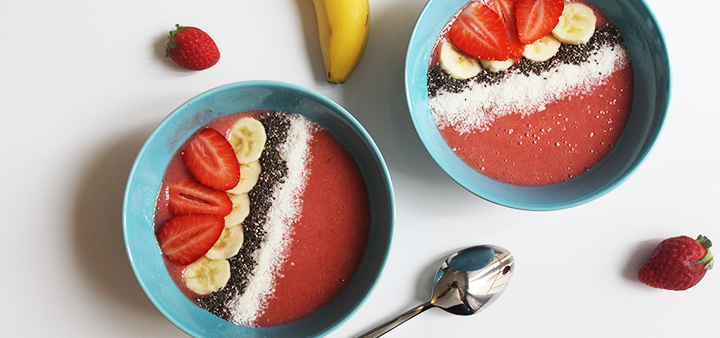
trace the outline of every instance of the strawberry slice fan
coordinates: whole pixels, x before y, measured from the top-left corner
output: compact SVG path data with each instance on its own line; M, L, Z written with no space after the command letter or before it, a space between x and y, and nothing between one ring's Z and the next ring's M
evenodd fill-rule
M489 6L477 1L469 3L458 16L451 26L449 36L451 42L464 52L481 59L503 61L508 59L521 57L526 45L535 42L550 33L557 25L564 8L564 0L495 0Z

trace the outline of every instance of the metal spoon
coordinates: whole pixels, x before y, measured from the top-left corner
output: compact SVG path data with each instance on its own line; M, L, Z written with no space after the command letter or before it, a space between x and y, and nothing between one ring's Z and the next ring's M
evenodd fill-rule
M364 334L359 338L379 337L408 320L432 307L438 307L457 315L471 315L494 302L505 289L513 273L514 258L510 252L498 246L485 245L466 248L449 256L440 267L435 277L434 293L432 298L427 302L415 308L410 310Z

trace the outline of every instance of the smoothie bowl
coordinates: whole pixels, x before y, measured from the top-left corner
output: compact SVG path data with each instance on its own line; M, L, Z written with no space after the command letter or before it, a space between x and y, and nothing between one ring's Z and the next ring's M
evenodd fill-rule
M125 194L123 220L126 249L137 279L152 302L178 328L195 337L235 336L240 337L304 337L325 335L346 320L368 295L382 271L391 241L394 212L394 198L387 168L377 147L362 126L344 109L326 98L297 86L274 82L255 81L230 84L207 91L183 104L162 121L143 146L131 171Z
M491 202L523 210L553 210L573 207L593 200L607 193L625 181L643 162L659 135L668 107L670 84L668 57L662 34L653 15L642 0L557 0L555 19L547 31L532 31L537 27L527 5L540 2L517 0L430 0L420 15L410 40L406 62L406 94L413 123L426 149L446 173L467 190ZM481 21L492 22L506 39L503 45L488 47L488 33L467 33L470 27ZM477 50L478 40L485 50ZM556 9L543 9L544 14Z

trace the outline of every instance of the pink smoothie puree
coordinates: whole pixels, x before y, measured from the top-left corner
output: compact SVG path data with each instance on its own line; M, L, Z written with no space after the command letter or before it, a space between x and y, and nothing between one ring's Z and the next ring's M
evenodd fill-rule
M249 193L250 212L243 222L244 242L238 254L229 259L231 275L226 286L208 295L199 295L185 286L183 275L186 267L167 261L168 270L178 286L189 299L210 312L232 323L252 327L264 327L286 324L306 317L322 308L338 295L349 282L362 259L368 240L370 221L369 197L362 174L357 164L344 145L329 132L303 116L281 112L251 111L228 115L206 125L228 136L235 121L243 117L253 117L264 125L267 135L267 141L260 160L261 168L258 181ZM187 179L191 176L184 167L180 154L176 154L168 167L161 191L174 181ZM160 192L155 215L156 228L170 217L166 200Z
M469 166L486 176L505 183L523 186L542 186L556 184L579 176L601 161L612 149L622 134L630 113L633 97L633 74L629 53L618 30L599 10L584 2L593 9L597 18L595 33L588 43L577 45L562 44L557 54L545 62L536 62L521 58L506 71L494 72L484 69L474 78L463 80L453 78L441 68L438 55L440 45L447 40L447 27L438 38L430 62L428 76L429 102L435 123L445 141L457 156Z

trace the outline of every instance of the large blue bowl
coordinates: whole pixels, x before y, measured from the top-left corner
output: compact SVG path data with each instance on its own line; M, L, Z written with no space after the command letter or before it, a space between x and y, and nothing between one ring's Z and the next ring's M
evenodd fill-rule
M129 259L138 281L149 298L163 315L180 329L195 337L311 337L325 335L346 320L361 304L373 287L382 270L390 247L394 217L394 198L388 170L379 150L364 128L342 107L322 96L297 86L274 82L257 81L230 84L210 90L193 98L179 107L160 123L141 149L130 174L126 189L123 212L124 239ZM277 110L304 115L334 134L346 147L357 161L364 176L370 196L372 217L369 243L362 261L355 275L338 297L318 312L302 320L286 325L267 328L250 328L231 324L200 308L186 298L176 286L167 271L153 231L153 214L157 196L165 170L171 158L186 139L203 125L223 115L255 109Z
M623 134L613 150L606 158L588 172L574 179L558 184L541 187L526 187L510 185L493 180L477 172L456 156L442 138L433 120L428 104L427 75L431 50L443 27L468 0L430 0L426 5L417 22L410 40L407 54L405 75L407 100L413 122L422 142L432 157L449 176L469 191L489 201L510 207L528 210L553 210L573 207L593 200L611 191L627 179L641 164L649 153L659 135L667 110L670 94L670 73L668 56L662 33L653 14L643 0L590 0L590 2L603 11L618 28L623 36L629 49L633 63L635 83L633 105L630 118Z

